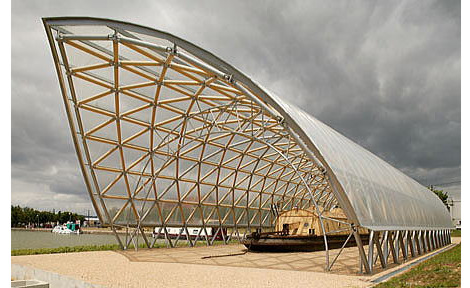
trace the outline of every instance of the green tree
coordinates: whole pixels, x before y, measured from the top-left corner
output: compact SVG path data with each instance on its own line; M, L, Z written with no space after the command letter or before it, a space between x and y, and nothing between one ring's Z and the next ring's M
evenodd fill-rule
M26 207L15 206L11 205L11 227L23 227L28 224L41 224L50 223L50 222L54 223L58 221L61 223L65 223L68 221L72 221L81 220L81 224L85 219L85 217L76 213L58 211L58 213L54 213L47 211L41 211Z
M435 193L444 204L447 208L449 210L450 208L447 202L448 197L449 197L447 193L442 190L439 190L435 189L432 185L428 187L428 189Z
M15 206L11 205L11 226L13 227L17 227L21 225L22 218L23 220L24 218L23 211L20 206Z

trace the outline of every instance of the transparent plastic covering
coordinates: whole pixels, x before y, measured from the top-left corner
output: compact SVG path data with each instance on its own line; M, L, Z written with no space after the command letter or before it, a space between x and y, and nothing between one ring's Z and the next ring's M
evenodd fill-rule
M231 227L238 234L238 228L273 227L278 212L295 208L320 207L323 212L342 205L347 216L364 227L377 230L452 228L449 214L438 198L430 191L374 155L301 110L270 93L241 72L212 54L188 42L164 32L133 24L104 19L70 17L43 19L51 46L76 150L87 188L98 215L105 225L211 227L221 229ZM315 154L307 150L314 146ZM331 177L338 180L332 185Z
M304 131L317 148L336 176L354 209L356 215L361 225L373 230L411 230L449 228L453 228L448 211L439 198L428 189L390 165L378 157L299 108L284 101L277 97L273 96L283 108Z

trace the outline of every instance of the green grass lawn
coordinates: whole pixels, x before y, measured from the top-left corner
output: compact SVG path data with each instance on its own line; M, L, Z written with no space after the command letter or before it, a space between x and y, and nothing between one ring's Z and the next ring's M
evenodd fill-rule
M460 287L461 271L461 244L458 245L447 251L437 255L421 263L413 268L409 271L402 274L387 281L374 286L376 288L407 287L456 287Z
M69 247L49 248L27 249L19 249L11 251L11 256L30 255L44 254L65 253L77 252L92 251L119 250L119 245L115 244L108 245L101 245L81 246Z
M461 230L452 230L451 235L451 237L461 237Z
M77 252L94 251L99 251L120 250L119 244L110 244L108 245L98 245L82 246L66 247L50 248L28 249L23 249L11 250L11 256L30 255L44 254L65 253ZM155 243L154 248L162 248L167 247L165 243ZM178 242L177 247L188 247L188 244L184 241ZM202 246L207 246L206 242L202 241L198 241L196 244L197 247ZM216 240L212 245L222 245L223 241ZM139 244L139 249L143 249L147 248L144 243ZM230 244L239 243L235 239L228 242ZM129 249L134 249L134 245L130 245Z

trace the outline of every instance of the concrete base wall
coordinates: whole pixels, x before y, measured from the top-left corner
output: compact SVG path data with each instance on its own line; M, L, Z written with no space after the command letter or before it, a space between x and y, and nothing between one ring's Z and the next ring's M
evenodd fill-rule
M49 288L104 288L103 286L95 284L88 283L81 280L76 279L56 273L46 271L27 266L20 265L16 264L11 264L11 278L15 280L25 280L34 279L42 281L49 283Z
M26 288L50 288L49 284L43 281L35 280L13 280L15 281L11 281L11 287Z

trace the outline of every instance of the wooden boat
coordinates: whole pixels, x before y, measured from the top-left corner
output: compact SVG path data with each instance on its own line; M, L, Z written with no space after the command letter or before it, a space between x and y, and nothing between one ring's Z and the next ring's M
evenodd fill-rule
M250 251L273 251L277 252L298 251L316 251L325 249L325 245L323 233L318 215L313 208L307 209L293 209L280 213L277 218L274 232L262 232L259 229L246 237L242 242ZM347 239L350 233L348 220L341 208L335 208L329 211L320 211L321 215L329 218L323 218L323 224L327 235L328 249L341 248L344 243ZM361 227L359 230L363 244L367 244L368 238L368 231ZM351 237L345 247L355 246L356 244L354 237Z
M260 233L255 232L243 239L243 243L250 251L269 252L304 252L325 250L324 236L309 235L311 236L282 235L279 233L274 232ZM332 249L341 248L348 236L346 235L333 235L328 237L327 235L328 249ZM357 245L353 236L344 247L350 247ZM368 242L368 235L364 234L361 234L361 240L365 246Z

